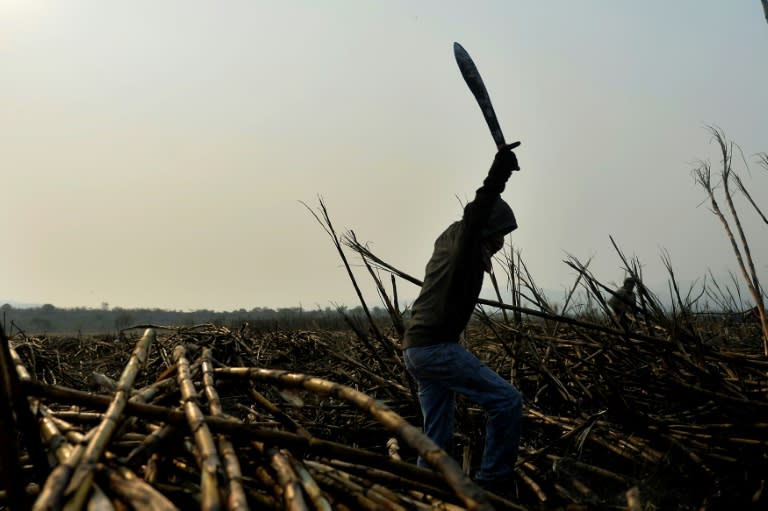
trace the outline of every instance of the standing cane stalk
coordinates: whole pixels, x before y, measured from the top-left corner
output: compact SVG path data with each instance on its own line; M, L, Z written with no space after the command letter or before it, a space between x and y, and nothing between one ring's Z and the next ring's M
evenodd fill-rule
M729 222L720 208L715 196L711 176L711 167L708 162L704 162L693 172L696 182L704 188L708 196L712 210L721 222L730 242L739 266L743 278L757 307L763 334L763 354L768 357L768 323L764 306L761 287L755 269L749 246L734 205L729 185L734 175L732 165L732 148L726 143L724 134L720 130L710 127L712 132L719 146L722 157L722 169L721 174L726 200L737 230L741 244L740 248Z

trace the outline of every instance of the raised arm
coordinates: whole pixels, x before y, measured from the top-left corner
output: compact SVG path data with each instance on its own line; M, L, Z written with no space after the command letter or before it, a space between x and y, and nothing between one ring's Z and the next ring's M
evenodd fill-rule
M512 171L519 170L519 166L515 153L506 146L497 153L482 186L476 191L475 198L465 207L463 220L469 232L479 232L486 224L494 204L503 191Z

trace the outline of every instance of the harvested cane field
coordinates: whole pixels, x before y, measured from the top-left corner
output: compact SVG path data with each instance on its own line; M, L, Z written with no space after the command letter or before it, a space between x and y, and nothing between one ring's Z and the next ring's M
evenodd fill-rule
M144 327L126 330L120 338L37 338L18 333L3 345L3 370L9 397L3 410L2 455L5 486L3 505L16 509L256 509L420 510L433 509L765 509L768 460L768 361L763 355L760 325L724 317L666 318L648 312L625 331L605 321L560 317L553 314L486 316L472 322L465 339L469 348L502 376L510 378L525 396L523 435L513 502L482 491L465 475L476 468L483 445L483 414L471 403L460 401L456 419L456 442L449 458L419 432L419 407L398 350L398 329L352 321L349 331L259 331L208 325L177 329ZM435 471L420 470L414 463L418 452L428 457Z

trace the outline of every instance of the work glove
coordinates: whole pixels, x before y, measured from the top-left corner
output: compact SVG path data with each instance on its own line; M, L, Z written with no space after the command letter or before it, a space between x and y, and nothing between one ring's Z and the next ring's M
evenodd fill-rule
M515 171L520 169L515 153L510 148L515 147L520 144L510 144L504 147L503 147L497 152L492 165L492 170L501 170L509 172Z

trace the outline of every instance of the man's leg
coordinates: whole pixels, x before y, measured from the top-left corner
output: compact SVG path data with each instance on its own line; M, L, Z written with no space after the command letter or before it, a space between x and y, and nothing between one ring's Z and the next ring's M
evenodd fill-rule
M424 433L434 441L441 449L448 451L451 445L454 429L455 394L447 388L438 382L427 381L418 383L419 391L419 399L424 421L423 425ZM419 457L416 464L423 468L429 467L425 460Z
M465 396L485 409L487 416L485 445L480 469L476 476L478 482L500 480L512 477L521 435L522 397L517 389L460 345L456 345L450 349L453 353L455 372L447 383L450 389Z
M411 348L405 350L404 356L406 368L416 380L418 387L419 400L423 417L423 425L424 433L441 448L445 451L449 449L453 435L455 403L455 393L446 386L441 375L444 370L444 358L441 354L441 345ZM419 457L416 464L424 469L429 467L425 460Z

